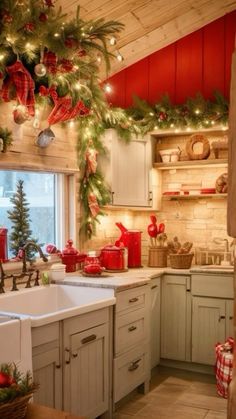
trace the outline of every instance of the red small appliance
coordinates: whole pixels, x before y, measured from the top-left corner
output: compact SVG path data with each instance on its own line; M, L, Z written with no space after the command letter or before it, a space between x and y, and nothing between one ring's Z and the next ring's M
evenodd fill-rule
M141 263L141 233L143 233L139 230L129 230L124 227L122 223L118 222L116 224L118 228L119 228L121 232L121 236L120 237L115 243L118 247L122 243L128 250L128 267L131 268L138 268L142 266Z
M79 253L76 248L73 247L73 242L72 240L68 240L66 246L63 250L61 254L62 263L66 265L66 272L75 272L77 267L76 268L77 263L82 263L85 259L87 255L82 253Z
M8 232L7 228L3 227L1 228L0 229L0 261L2 262L6 262L8 259L7 239L7 232Z
M107 269L107 270L122 271L127 269L126 256L125 252L126 250L124 246L123 247L119 246L112 245L108 245L101 249L100 257L101 265Z

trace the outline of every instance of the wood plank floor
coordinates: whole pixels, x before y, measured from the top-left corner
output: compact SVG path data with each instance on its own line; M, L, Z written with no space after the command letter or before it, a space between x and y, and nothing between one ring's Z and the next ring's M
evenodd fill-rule
M115 419L178 419L226 419L227 415L227 401L217 395L216 391L215 378L212 376L163 367L158 367L152 377L150 391L147 395L137 393L133 393L129 400L120 404L114 416Z

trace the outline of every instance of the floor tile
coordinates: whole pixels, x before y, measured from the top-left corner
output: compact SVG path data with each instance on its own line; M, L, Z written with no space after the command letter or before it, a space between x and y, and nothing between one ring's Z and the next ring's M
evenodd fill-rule
M210 396L202 394L198 394L189 392L184 392L184 394L180 396L177 402L183 405L203 408L208 410L212 410L221 411L225 412L227 408L227 401L224 399L217 396L215 397Z
M206 416L205 419L226 419L227 417L227 413L225 412L219 412L213 411L209 411Z

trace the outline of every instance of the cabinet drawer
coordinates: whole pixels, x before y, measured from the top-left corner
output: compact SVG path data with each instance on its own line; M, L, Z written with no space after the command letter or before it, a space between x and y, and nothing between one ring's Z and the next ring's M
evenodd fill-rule
M233 276L229 275L202 274L192 274L192 294L195 295L210 297L227 298L234 298L233 283Z
M59 322L55 322L40 327L32 328L32 347L34 347L55 341L59 341L59 333L60 335L59 328Z
M148 291L148 285L144 285L146 286L137 287L130 290L124 291L117 293L116 298L116 311L117 313L121 312L125 310L130 310L144 307L147 303Z
M114 359L114 401L116 402L122 398L134 389L139 385L149 378L149 356L148 349L147 345L140 345L140 347L128 352L120 357Z
M127 314L116 316L115 335L115 354L119 353L125 350L125 351L147 337L148 331L148 324L146 310L144 309L138 309Z

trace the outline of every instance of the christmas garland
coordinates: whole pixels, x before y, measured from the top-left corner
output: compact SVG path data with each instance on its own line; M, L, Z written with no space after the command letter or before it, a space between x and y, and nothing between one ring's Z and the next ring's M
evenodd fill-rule
M4 128L0 127L0 151L4 153L6 152L8 147L12 144L13 139L12 136L12 132L6 128Z
M128 142L132 134L139 134L143 135L154 130L171 129L174 133L183 130L188 132L193 129L212 128L216 124L221 124L224 129L227 127L228 115L228 102L219 92L215 92L215 101L205 100L202 95L197 94L195 98L189 98L183 105L172 105L167 95L161 101L153 105L151 105L137 97L134 98L135 106L126 110L114 108L109 110L105 106L105 111L97 120L94 115L89 117L78 123L78 145L79 165L81 173L80 194L80 199L82 207L81 226L81 230L86 237L90 238L96 231L96 223L99 223L99 215L104 215L102 207L111 202L111 192L102 175L101 171L98 170L96 161L97 155L106 152L105 147L101 140L104 132L106 128L112 128L116 129L120 138Z
M33 382L31 373L27 372L25 375L19 371L18 367L14 364L2 364L0 367L0 405L10 402L19 397L21 397L34 392L38 389L39 386Z

